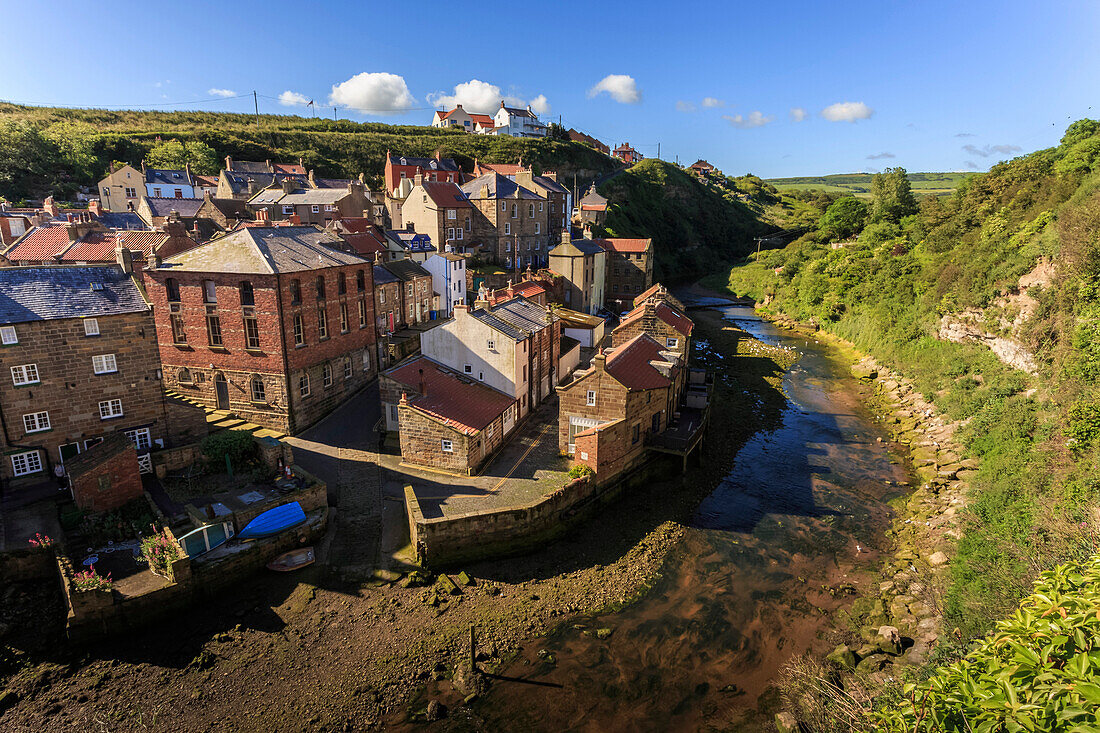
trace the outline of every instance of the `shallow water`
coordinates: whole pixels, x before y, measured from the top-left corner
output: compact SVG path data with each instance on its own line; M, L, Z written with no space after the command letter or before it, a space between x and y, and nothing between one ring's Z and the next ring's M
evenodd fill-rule
M786 660L807 650L826 648L819 635L860 588L878 581L870 571L878 565L890 514L886 502L900 490L892 483L907 480L904 469L893 461L883 435L860 406L857 384L823 343L777 328L757 317L749 306L724 306L722 316L767 343L795 350L800 356L783 381L788 400L776 428L755 434L738 452L733 469L697 507L684 540L673 553L658 584L642 601L614 615L571 619L546 638L533 641L503 675L540 683L498 681L476 708L481 730L696 730L703 726L736 727L755 706ZM720 370L722 356L703 348L700 361ZM594 633L599 628L612 629L611 637L601 640ZM543 662L538 652L554 656L555 664Z

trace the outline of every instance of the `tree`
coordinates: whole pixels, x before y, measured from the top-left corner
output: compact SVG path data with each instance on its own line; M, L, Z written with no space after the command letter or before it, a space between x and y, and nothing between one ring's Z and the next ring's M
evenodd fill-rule
M571 141L567 130L562 126L556 123L551 123L548 127L548 139L557 141L566 142Z
M36 127L25 121L0 121L0 194L10 200L17 201L36 194L46 193L53 176L53 165L57 158L56 148L44 139Z
M156 144L146 155L145 160L147 165L152 168L175 169L183 169L188 163L193 172L201 174L215 174L218 170L217 156L213 148L200 141L190 141L183 143L177 140L171 140Z
M839 199L830 205L821 217L819 223L819 228L833 239L845 239L861 232L868 218L868 207L864 202L854 197L849 196Z
M903 217L917 212L918 208L917 202L912 193L906 170L902 167L886 168L882 173L876 174L872 177L871 191L873 203L872 208L872 220L879 221L899 222Z
M56 148L60 158L59 162L69 176L80 181L92 180L102 173L94 148L96 130L89 123L67 120L53 123L42 131L42 137Z

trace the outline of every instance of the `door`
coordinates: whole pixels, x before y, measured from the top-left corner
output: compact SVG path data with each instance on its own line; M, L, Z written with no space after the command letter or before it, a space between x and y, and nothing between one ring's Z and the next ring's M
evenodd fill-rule
M661 429L661 413L653 413L652 420L652 433L655 434L659 433Z
M228 386L227 382L223 374L219 372L215 376L215 382L217 406L218 409L228 410L230 406Z
M59 452L60 462L63 464L80 453L80 444L75 442L69 444L61 445L59 448Z

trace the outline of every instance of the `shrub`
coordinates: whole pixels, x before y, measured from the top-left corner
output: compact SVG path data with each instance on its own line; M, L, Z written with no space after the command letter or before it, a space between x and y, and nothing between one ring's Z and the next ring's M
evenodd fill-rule
M225 430L207 436L202 443L202 450L208 461L214 470L224 470L227 456L235 471L257 463L259 451L253 436L249 431L237 430Z
M46 549L52 548L53 541L48 535L44 535L40 533L36 533L35 537L28 540L29 544L35 548Z
M568 476L573 479L592 476L595 472L587 465L579 463L575 463L568 471Z
M171 578L171 566L173 562L183 556L182 550L176 542L168 538L166 534L159 532L142 540L141 545L142 554L148 563L151 573Z

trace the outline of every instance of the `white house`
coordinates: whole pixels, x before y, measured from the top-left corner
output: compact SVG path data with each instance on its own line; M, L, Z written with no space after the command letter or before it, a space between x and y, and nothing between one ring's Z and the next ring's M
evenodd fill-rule
M449 251L430 255L421 265L432 274L433 289L439 296L439 301L437 307L441 318L450 318L454 311L454 306L466 304L466 258Z
M155 198L194 198L201 197L201 193L196 196L193 178L189 169L179 170L145 168L143 163L143 170L145 181L146 195Z
M506 107L502 100L501 106L494 116L494 128L491 134L521 137L545 137L548 132L547 126L540 121L528 105L526 109Z
M484 134L491 133L495 126L493 115L466 112L461 105L457 105L452 111L437 110L433 113L432 126L443 128L459 128L471 133Z

